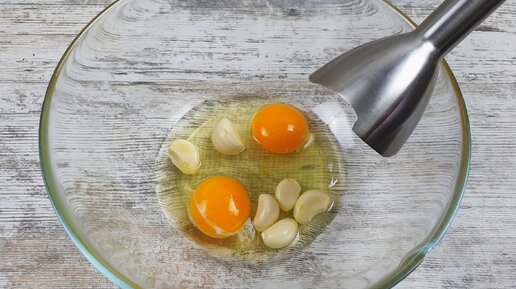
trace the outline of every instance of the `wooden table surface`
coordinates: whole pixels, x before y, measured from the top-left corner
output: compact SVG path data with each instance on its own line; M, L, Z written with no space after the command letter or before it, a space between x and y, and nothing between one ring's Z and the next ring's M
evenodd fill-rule
M38 126L40 109L46 87L55 66L68 45L83 26L108 4L111 0L0 0L0 288L116 288L84 258L65 233L51 206L41 178L38 155ZM516 288L516 2L508 1L449 55L447 59L461 86L469 111L473 143L471 171L467 190L458 214L441 244L432 251L416 271L395 288ZM393 0L395 4L418 23L443 0Z

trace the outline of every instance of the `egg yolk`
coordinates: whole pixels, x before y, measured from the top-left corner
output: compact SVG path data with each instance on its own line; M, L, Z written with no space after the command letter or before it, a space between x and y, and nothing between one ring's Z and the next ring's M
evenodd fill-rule
M254 115L251 126L253 138L265 149L273 153L281 154L285 154L293 152L304 145L309 136L309 129L307 121L301 112L295 108L289 105L280 103L265 105Z
M190 200L189 209L189 216L191 221L200 231L209 236L216 238L224 238L235 234L243 227L250 216L250 200L249 195L245 188L236 180L230 177L224 176L216 176L204 180L195 190Z

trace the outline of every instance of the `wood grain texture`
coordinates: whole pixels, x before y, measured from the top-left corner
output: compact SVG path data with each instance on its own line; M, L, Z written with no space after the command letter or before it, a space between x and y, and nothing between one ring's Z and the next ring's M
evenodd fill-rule
M52 209L40 176L37 141L37 131L41 104L48 81L59 58L74 36L84 25L110 2L101 0L24 1L2 0L0 6L0 126L0 288L115 288L80 253L68 238ZM416 271L396 287L399 288L516 288L516 193L516 100L514 93L516 86L516 3L508 1L447 57L462 89L469 111L472 130L473 156L468 188L457 217L440 245L435 248ZM395 4L418 23L439 4L441 0L395 0Z

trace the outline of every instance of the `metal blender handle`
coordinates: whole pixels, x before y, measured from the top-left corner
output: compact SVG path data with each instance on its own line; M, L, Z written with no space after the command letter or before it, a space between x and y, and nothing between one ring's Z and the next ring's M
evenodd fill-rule
M455 47L459 43L487 17L502 4L506 0L446 0L430 15L424 20L416 30L422 36L424 40L431 42L436 48L436 52L442 57Z

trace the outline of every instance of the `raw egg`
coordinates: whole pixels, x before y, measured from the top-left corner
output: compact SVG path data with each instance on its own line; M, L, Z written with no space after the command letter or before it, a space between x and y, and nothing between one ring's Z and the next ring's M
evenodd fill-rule
M196 188L191 197L189 207L189 216L191 221L200 231L209 236L216 238L224 238L236 234L243 227L250 216L250 199L247 190L236 180L227 176L217 176L206 179Z
M306 143L310 134L307 121L301 112L295 108L289 105L281 103L269 104L261 108L253 117L251 127L253 137L261 147L272 153L283 154L287 154L297 150Z

